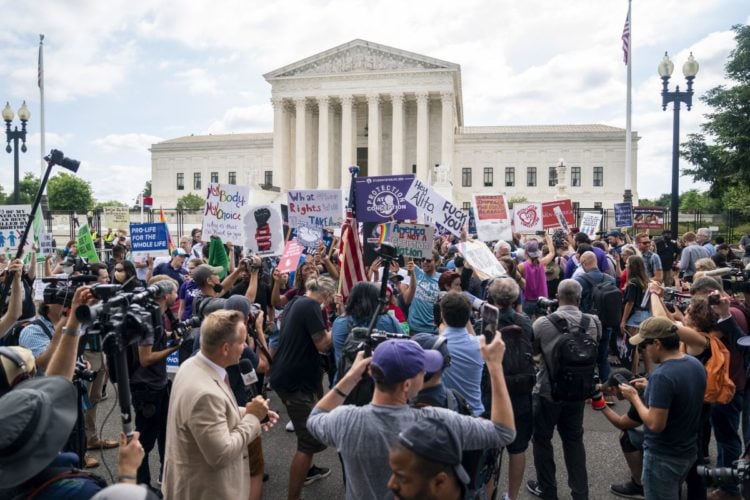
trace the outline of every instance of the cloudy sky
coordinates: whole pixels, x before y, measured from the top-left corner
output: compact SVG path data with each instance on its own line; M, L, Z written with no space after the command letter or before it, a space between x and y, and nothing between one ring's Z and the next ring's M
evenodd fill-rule
M55 1L12 2L1 0L0 45L0 99L9 101L15 110L25 98L31 110L29 152L21 157L21 171L40 172L39 93L36 83L39 33L45 33L46 144L84 162L78 174L91 182L97 199L132 202L150 175L150 145L161 140L192 134L272 131L270 88L261 74L359 37L360 38L461 64L465 125L600 123L625 127L625 74L620 41L628 0L520 0L344 1L157 0ZM655 68L666 49L676 65L672 84L685 84L680 68L691 50L702 67L694 84L698 95L723 82L723 67L734 43L731 25L750 22L750 6L746 0L633 0L633 128L640 134L638 191L641 197L653 197L670 190L672 112L661 111L660 82ZM697 130L707 107L698 101L691 112L682 111L682 137ZM12 191L12 155L4 155L0 164L0 182L7 193ZM697 187L689 178L681 179L682 189Z

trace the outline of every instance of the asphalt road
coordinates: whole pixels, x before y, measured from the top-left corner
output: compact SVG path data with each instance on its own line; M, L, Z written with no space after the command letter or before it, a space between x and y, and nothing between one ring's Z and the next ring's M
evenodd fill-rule
M609 492L609 484L624 482L630 478L618 444L618 431L611 426L603 415L587 407L584 418L584 439L587 455L587 465L589 477L590 499L617 498ZM270 391L271 407L282 415L279 425L263 435L263 446L267 473L271 476L264 486L264 498L273 500L287 498L288 468L296 447L295 434L284 431L284 425L288 421L285 410L274 394ZM344 497L340 463L334 449L329 448L315 457L314 463L321 467L329 467L332 472L330 476L304 488L302 498L335 499ZM570 498L560 440L556 435L554 444L557 468L558 491L561 498ZM119 408L114 409L104 425L104 438L116 438L121 428ZM108 385L108 399L101 402L96 415L100 426L115 403L115 391L113 385ZM117 449L93 452L108 465L116 477ZM535 479L531 444L526 454L527 460L525 480ZM156 449L149 456L153 479L158 477L159 459ZM110 480L103 465L92 471ZM627 407L625 402L620 402L613 408L620 413L624 413ZM537 498L527 492L524 487L519 497L523 499ZM507 475L504 462L503 474Z

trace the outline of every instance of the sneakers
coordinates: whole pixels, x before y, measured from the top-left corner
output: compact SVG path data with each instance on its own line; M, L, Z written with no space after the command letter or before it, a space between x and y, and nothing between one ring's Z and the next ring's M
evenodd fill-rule
M324 468L313 465L309 470L305 479L304 484L306 486L311 484L318 480L322 479L329 476L331 472L329 468Z
M105 439L99 440L93 440L88 442L87 446L87 450L110 449L119 447L119 442L117 440Z
M534 480L528 480L526 486L527 490L533 495L541 498L543 494L540 486L538 482Z
M292 421L291 420L286 424L285 429L288 432L293 432L295 431L294 426Z
M624 484L613 484L610 486L610 490L614 495L625 498L640 499L644 499L644 491L642 485L637 485L632 479Z
M100 466L100 462L94 456L87 453L84 456L84 468L88 469L93 468L99 467Z

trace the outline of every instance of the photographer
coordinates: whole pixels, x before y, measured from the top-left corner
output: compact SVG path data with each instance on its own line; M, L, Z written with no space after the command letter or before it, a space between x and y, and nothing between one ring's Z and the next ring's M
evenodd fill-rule
M0 280L4 281L7 275L4 273L13 272L13 278L6 311L0 319L0 345L3 338L9 332L16 321L22 316L24 307L25 292L21 274L23 269L23 262L17 259L10 262L7 268L0 273Z

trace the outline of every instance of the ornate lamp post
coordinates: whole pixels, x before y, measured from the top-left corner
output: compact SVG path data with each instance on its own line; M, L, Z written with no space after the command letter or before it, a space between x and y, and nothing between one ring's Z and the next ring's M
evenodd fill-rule
M679 187L679 122L681 103L685 103L688 111L692 108L693 86L693 81L699 69L699 64L694 58L691 51L688 59L683 66L683 73L686 79L687 85L686 91L681 91L678 85L673 92L668 90L668 83L674 69L674 65L666 52L658 67L658 72L662 80L662 106L665 111L669 103L673 103L674 116L673 121L672 179L671 200L671 231L674 236L678 236Z
M27 122L30 118L31 114L24 100L22 105L18 110L18 117L21 121L21 130L16 126L11 130L11 123L14 118L14 113L7 101L5 107L2 112L2 116L6 124L6 136L7 142L6 153L14 152L14 191L13 202L18 205L19 201L19 139L22 143L20 151L24 153L27 151L26 142L26 126ZM11 148L11 141L14 143Z

